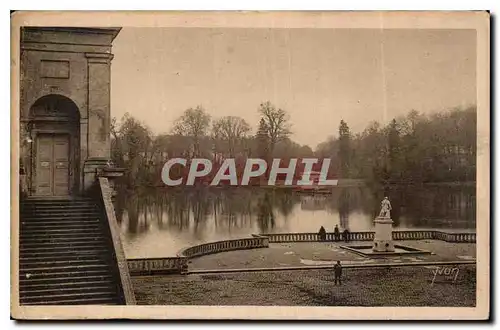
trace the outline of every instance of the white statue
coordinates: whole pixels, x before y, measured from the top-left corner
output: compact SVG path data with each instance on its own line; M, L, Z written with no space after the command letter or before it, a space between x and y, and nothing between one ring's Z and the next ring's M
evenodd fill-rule
M379 216L381 218L390 218L390 212L392 209L391 204L387 196L382 200L381 205L381 210Z

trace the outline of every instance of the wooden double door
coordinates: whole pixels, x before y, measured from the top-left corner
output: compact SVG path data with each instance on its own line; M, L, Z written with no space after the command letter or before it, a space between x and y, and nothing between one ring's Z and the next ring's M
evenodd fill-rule
M36 181L35 194L39 196L65 196L69 195L70 189L70 171L71 167L70 156L70 134L37 134L36 161Z

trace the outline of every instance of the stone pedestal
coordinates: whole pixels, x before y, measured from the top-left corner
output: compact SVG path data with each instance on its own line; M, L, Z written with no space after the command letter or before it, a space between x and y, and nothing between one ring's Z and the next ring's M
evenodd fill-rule
M378 252L395 252L394 245L392 238L392 226L393 222L392 219L388 218L377 217L374 222L375 226L375 235L373 243L373 251Z
M92 187L98 175L102 169L108 166L109 159L98 157L93 158L89 158L84 162L83 171L83 186L82 184L83 191L85 191Z
M111 191L111 198L113 199L117 192L116 189L116 180L124 175L126 169L122 168L110 167L105 167L103 168L98 170L98 176L102 177L106 177L108 180Z

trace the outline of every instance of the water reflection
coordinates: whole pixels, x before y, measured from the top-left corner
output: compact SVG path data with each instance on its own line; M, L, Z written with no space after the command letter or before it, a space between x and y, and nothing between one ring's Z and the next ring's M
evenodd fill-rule
M359 231L372 230L373 220L379 211L379 204L384 195L389 195L393 208L391 215L398 229L420 229L475 230L475 187L397 188L372 190L362 187L337 188L327 195L305 195L284 189L246 188L141 189L134 191L121 191L115 201L116 216L122 230L127 257L151 257L172 256L181 248L198 243L231 238L246 237L252 233L303 232L316 232L321 225L330 233L337 224L342 230Z

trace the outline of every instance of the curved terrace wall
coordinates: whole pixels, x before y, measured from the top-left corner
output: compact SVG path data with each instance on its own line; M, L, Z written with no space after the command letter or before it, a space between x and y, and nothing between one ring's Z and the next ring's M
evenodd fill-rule
M178 253L178 257L189 257L187 258L197 257L209 254L230 251L246 249L261 248L265 248L269 247L269 238L265 236L259 236L257 237L247 238L221 241L213 242L197 245L183 249Z
M264 236L256 237L228 240L206 243L185 248L178 252L177 257L155 258L140 258L128 259L128 266L132 275L172 274L181 274L187 270L187 264L189 259L215 253L246 249L263 248L269 247L269 238Z

